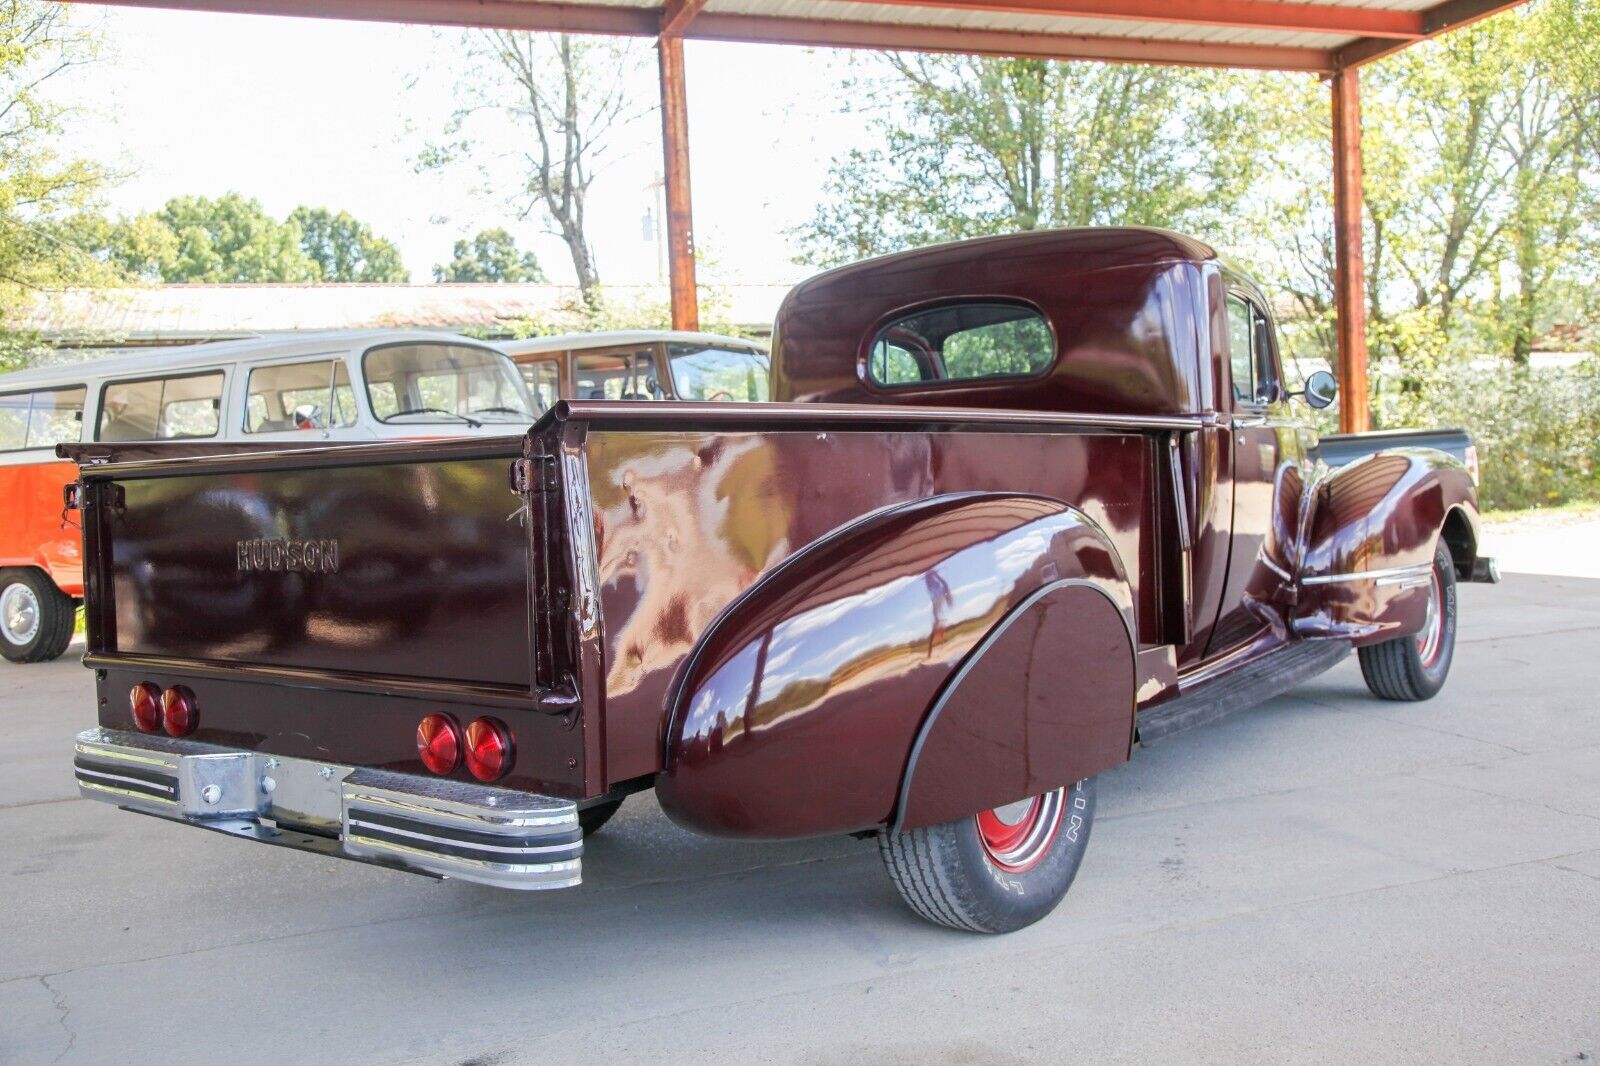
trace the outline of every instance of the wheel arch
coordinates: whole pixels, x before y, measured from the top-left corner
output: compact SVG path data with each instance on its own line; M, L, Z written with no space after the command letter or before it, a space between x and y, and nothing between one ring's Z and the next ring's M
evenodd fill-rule
M717 835L780 838L862 830L888 824L895 815L913 746L940 694L957 690L959 669L1020 606L1061 583L1095 586L1095 597L1121 616L1119 634L1132 622L1133 597L1125 569L1105 532L1092 519L1059 500L1025 494L961 493L936 496L875 512L826 534L767 573L713 621L679 672L663 720L663 769L655 783L663 808L676 822ZM1124 759L1132 728L1131 704L1120 742Z
M1447 546L1456 575L1469 580L1474 570L1478 538L1476 490L1465 467L1448 454L1433 449L1407 448L1380 452L1332 472L1317 483L1297 577L1298 590L1294 626L1300 637L1344 639L1360 646L1415 633L1424 622L1426 605L1425 576L1441 543Z
M1043 793L1094 776L1127 760L1132 750L1136 709L1136 629L1131 609L1119 604L1099 583L1071 577L1045 585L1017 604L951 674L920 726L902 780L892 829L897 832L941 823ZM1014 670L1019 657L1025 661L1022 697L985 710L994 674ZM1068 677L1078 682L1071 690L1073 714L1059 716L1059 701L1035 698L1034 682L1057 685ZM1077 631L1077 646L1096 667L1087 679L1078 668L1066 666L1065 649L1049 641ZM1019 647L1031 637L1036 642L1029 649ZM1040 655L1039 637L1048 645Z

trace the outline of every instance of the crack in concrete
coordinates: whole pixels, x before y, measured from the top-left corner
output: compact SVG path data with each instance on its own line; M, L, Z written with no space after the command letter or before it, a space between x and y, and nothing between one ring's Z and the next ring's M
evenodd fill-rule
M1543 631L1474 638L1467 640L1457 640L1457 645L1485 643L1490 644L1506 641L1521 640L1574 633L1585 633L1600 630L1600 626L1590 625L1588 626L1579 626Z
M76 802L82 801L82 796L69 796L52 799L30 800L8 804L0 804L0 811L12 810L47 805Z
M1563 865L1558 862L1551 862L1554 868L1580 876L1593 881L1600 882L1600 875L1591 874L1585 871L1577 869L1573 867Z
M71 1009L66 1000L65 994L50 984L49 975L41 975L36 978L40 984L51 996L52 1004L58 1012L58 1022L66 1035L68 1042L52 1061L52 1066L67 1056L75 1046L77 1035L69 1021Z
M1600 821L1600 816L1556 807L1550 804L1538 802L1518 795L1513 795L1476 788L1457 782L1422 776L1422 771L1405 775L1418 780L1479 795L1486 796L1545 810L1565 816Z

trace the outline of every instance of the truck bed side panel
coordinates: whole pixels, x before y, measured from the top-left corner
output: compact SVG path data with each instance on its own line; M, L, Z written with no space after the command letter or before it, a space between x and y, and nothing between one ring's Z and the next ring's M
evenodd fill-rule
M1028 493L1070 502L1101 526L1114 544L1133 583L1140 631L1149 633L1154 606L1142 575L1155 571L1154 545L1143 531L1156 527L1149 513L1159 495L1151 484L1157 438L1137 433L1066 431L728 432L596 429L586 441L604 632L606 777L613 782L656 772L662 765L662 715L675 674L717 613L775 563L834 529L873 510L938 494L970 491Z

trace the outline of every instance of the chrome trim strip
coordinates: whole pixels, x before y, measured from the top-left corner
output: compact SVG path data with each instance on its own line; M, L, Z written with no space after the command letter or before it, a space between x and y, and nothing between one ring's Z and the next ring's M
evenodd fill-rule
M391 810L413 818L456 824L461 828L510 835L512 830L559 826L571 823L574 819L561 815L527 815L509 812L503 817L488 812L478 813L453 808L463 805L447 805L442 801L424 804L396 797L391 791L388 795L346 787L344 794L345 806L353 808L366 807Z
M520 847L488 844L445 837L437 837L401 828L361 820L356 813L352 813L348 822L350 826L381 833L392 834L462 849L532 856L546 853L581 851L581 840L551 845L540 845ZM392 844L392 842L373 841L378 844ZM363 834L361 839L368 840L372 839Z
M1432 562L1419 563L1367 571L1303 576L1299 579L1302 585L1316 585L1368 580L1377 580L1381 583L1385 583L1431 573Z
M177 785L175 781L164 784L86 767L75 767L75 775L81 780L85 775L102 780L115 781L140 786L144 788L163 790L175 797L177 790Z
M133 791L87 781L79 780L78 785L81 794L92 792L101 792L121 798L108 801L121 805L130 802L135 804L158 805L164 809L176 810L178 802L174 799L166 799L141 792ZM99 798L94 795L86 798Z

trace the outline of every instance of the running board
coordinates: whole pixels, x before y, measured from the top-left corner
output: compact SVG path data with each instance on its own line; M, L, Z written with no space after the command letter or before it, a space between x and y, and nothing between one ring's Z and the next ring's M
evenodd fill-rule
M1135 721L1139 743L1149 744L1176 733L1215 721L1228 715L1258 705L1332 668L1348 655L1351 646L1343 641L1313 640L1290 644L1140 713Z

